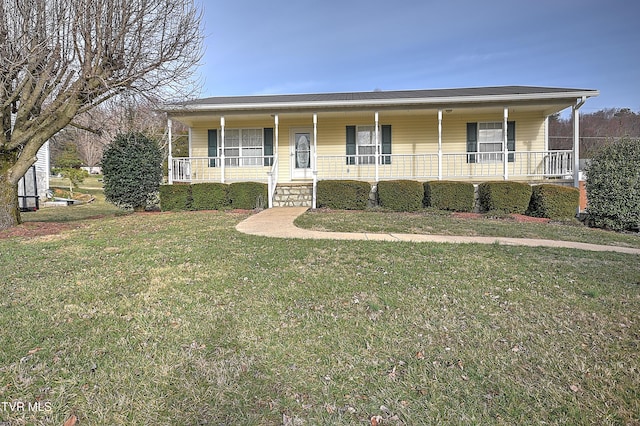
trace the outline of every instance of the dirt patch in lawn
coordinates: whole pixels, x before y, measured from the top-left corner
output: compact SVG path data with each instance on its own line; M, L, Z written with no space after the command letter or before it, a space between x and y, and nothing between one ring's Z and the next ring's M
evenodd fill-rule
M79 228L82 224L74 223L40 222L26 222L17 226L4 230L0 230L0 239L4 239L16 237L30 238L58 234L67 230Z
M547 223L551 220L547 218L541 218L528 216L520 214L511 214L506 216L498 218L497 219L509 220L521 223ZM479 219L484 218L487 216L481 213L459 212L452 213L452 217L464 219Z

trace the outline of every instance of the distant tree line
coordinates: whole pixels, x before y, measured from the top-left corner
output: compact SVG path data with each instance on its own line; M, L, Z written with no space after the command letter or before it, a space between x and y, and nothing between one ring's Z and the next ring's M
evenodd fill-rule
M590 158L605 146L623 137L640 138L640 113L635 112L628 108L609 108L590 113L580 115L580 158ZM549 150L570 150L573 146L573 117L563 119L559 113L549 117Z

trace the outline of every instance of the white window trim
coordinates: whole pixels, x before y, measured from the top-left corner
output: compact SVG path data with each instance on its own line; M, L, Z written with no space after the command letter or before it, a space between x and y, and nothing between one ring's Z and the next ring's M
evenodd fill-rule
M478 122L477 135L477 163L503 163L504 137L504 133L505 131L503 122L493 121L487 121L485 122ZM501 130L499 140L497 137L491 141L481 141L481 130L497 130ZM500 150L482 151L481 146L484 144L500 144ZM483 125L500 126L485 129L481 129Z
M225 157L225 167L262 167L264 164L264 128L225 128L225 139L224 143ZM260 156L250 155L246 155L244 151L256 150L259 146L243 146L243 132L248 132L251 131L257 131L260 139ZM238 146L229 147L227 144L227 137L236 132L238 132ZM231 155L227 154L228 150L238 150L238 155ZM222 146L218 145L219 155L220 157L222 153Z
M375 125L356 125L356 164L363 165L375 164L376 138ZM359 136L360 132L365 130L363 128L368 128L367 130L370 132L371 142L370 144L364 144L362 145L358 142L360 141ZM361 148L373 148L373 152L361 152ZM382 134L381 133L379 128L378 134Z

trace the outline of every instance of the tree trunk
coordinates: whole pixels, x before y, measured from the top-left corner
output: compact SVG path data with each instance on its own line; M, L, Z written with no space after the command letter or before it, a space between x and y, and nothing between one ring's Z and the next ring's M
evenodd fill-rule
M0 230L1 230L13 227L17 225L21 222L20 217L20 213L18 203L18 185L10 182L8 175L8 170L14 164L11 160L12 155L6 156L0 155Z

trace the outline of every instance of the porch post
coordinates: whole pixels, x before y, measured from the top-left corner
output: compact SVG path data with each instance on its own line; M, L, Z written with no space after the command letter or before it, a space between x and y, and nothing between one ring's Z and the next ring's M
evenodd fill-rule
M275 139L274 144L275 142L274 157L274 164L278 156L279 134L279 118L278 114L275 114L274 118L275 134Z
M380 157L379 140L379 113L375 111L375 181L377 186L379 179L379 161Z
M572 107L573 117L573 145L574 167L573 166L574 187L579 188L579 110L581 106L585 103L587 97L577 98L576 104Z
M313 156L312 173L313 177L312 192L312 209L316 209L317 199L317 176L318 172L317 167L317 113L313 113Z
M442 180L443 176L442 165L443 156L442 147L442 111L441 108L438 112L438 180Z
M172 121L169 117L167 120L168 138L168 183L173 184L173 170L172 143Z
M503 116L503 156L504 180L508 180L508 149L507 142L508 112L508 108L505 106Z
M221 133L220 138L221 136L220 146L221 151L220 155L221 179L221 183L225 183L225 147L224 143L225 139L225 117L221 115L220 121L221 129Z

